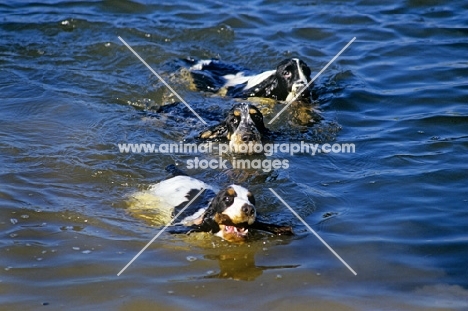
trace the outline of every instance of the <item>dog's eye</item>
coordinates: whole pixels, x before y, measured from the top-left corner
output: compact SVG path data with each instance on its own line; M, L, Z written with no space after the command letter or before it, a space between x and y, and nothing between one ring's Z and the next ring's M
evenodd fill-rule
M286 70L284 71L283 71L282 75L287 78L291 77L291 72L287 70Z
M224 200L228 205L232 204L232 203L234 199L233 197L227 196L224 198Z
M252 115L251 118L254 122L255 123L261 123L263 122L263 118L262 115L256 114L254 115Z

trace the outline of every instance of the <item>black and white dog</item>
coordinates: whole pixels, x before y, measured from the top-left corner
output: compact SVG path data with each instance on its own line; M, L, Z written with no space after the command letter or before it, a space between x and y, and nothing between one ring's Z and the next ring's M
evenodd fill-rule
M251 229L265 231L280 235L293 235L291 227L260 222L257 218L257 213L253 194L243 187L238 185L231 185L220 191L213 187L201 181L185 175L177 175L150 187L147 192L156 198L157 204L146 207L155 209L162 208L171 210L172 218L184 210L174 222L182 229L174 232L210 232L228 241L239 242L247 239ZM171 164L167 169L179 174L183 174ZM203 189L203 193L187 207L187 204Z
M228 113L227 117L220 123L200 133L198 137L199 139L216 141L221 141L225 140L229 141L230 151L236 153L240 152L242 144L246 144L250 143L255 144L262 142L262 138L268 131L265 126L263 120L263 115L257 107L248 103L236 103Z
M281 61L276 69L263 72L259 74L252 74L247 70L235 65L223 62L219 60L204 60L196 61L192 59L185 60L191 64L190 70L193 82L198 90L222 94L231 97L239 98L258 97L271 98L280 101L291 101L306 84L310 81L311 70L303 61L297 58L292 58ZM298 97L302 99L309 100L311 95L309 90L305 89Z

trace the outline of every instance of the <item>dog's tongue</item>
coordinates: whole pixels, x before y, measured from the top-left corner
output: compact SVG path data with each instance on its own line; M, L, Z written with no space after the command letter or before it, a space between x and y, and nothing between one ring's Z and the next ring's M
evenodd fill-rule
M247 235L248 231L248 229L244 228L240 228L233 226L225 226L225 229L227 233L235 233L241 236L243 236Z

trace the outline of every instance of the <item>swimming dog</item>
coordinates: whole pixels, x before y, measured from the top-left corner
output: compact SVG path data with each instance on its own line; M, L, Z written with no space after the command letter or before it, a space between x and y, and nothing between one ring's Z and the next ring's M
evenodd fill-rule
M298 94L308 83L310 80L311 71L305 62L297 58L286 59L279 63L276 69L263 72L259 74L250 74L249 71L238 66L220 61L215 59L198 61L191 59L186 60L191 66L189 69L194 84L198 90L203 91L216 93L225 91L226 96L237 98L260 97L269 98L280 101L289 101L293 99L297 96L301 99L310 100L310 90L306 89L300 94Z
M227 117L220 123L202 132L198 136L198 138L204 140L220 141L225 140L229 141L229 146L231 151L236 153L241 152L242 145L250 143L254 144L258 144L262 142L262 136L268 132L263 121L263 116L259 109L253 105L248 103L236 103L228 113Z
M293 235L292 227L265 223L258 220L255 198L249 190L239 185L230 185L219 191L214 187L194 178L185 175L176 169L174 165L170 165L166 169L176 175L152 186L148 189L145 198L150 194L154 197L157 204L145 206L148 210L161 208L167 210L162 212L170 211L172 218L178 216L174 221L173 233L209 232L225 240L233 242L245 241L248 237L251 230L259 230L281 235ZM198 197L188 206L186 205L198 195Z

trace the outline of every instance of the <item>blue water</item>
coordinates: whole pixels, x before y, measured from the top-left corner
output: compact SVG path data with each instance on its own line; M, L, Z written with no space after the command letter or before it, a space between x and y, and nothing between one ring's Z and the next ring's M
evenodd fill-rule
M0 4L0 307L6 310L81 310L85 308L104 310L199 310L210 308L266 310L463 310L468 308L467 222L468 82L468 5L462 1L403 1L382 3L356 0L323 2L287 1L149 3L124 1L50 2L9 2ZM291 224L297 234L293 238L262 235L242 245L230 244L206 235L184 236L164 233L120 275L116 275L161 229L128 211L129 195L167 177L164 167L175 162L183 169L194 154L120 154L118 143L163 143L184 141L205 128L194 115L156 114L157 107L179 101L117 38L121 37L212 125L217 120L212 116L229 110L232 100L191 91L180 67L180 57L218 58L260 71L270 69L286 57L301 57L316 75L354 36L357 40L315 81L314 90L318 97L313 107L323 118L320 123L300 125L290 109L269 128L280 133L277 143L353 143L357 152L350 154L275 154L272 159L288 160L289 168L276 170L188 169L189 175L220 187L233 183L243 184L255 194L260 212L271 221ZM358 273L354 276L267 188L272 188ZM210 160L218 155L196 154Z

